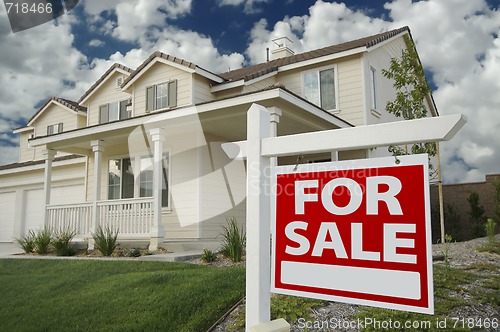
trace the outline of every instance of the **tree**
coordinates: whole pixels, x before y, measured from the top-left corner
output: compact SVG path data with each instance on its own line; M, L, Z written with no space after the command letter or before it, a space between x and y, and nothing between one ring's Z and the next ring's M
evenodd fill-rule
M469 204L470 208L469 217L470 215L470 220L472 228L472 234L474 238L481 237L485 236L485 232L484 225L486 221L485 212L484 207L479 204L479 194L475 191L470 193L469 197L467 200Z
M423 118L427 117L428 112L425 100L429 95L431 91L429 86L425 78L425 73L420 61L414 44L412 40L408 35L403 36L407 48L402 51L402 55L400 59L396 58L391 58L389 70L383 69L382 74L387 78L393 81L393 86L396 91L396 97L393 101L389 101L386 106L387 112L396 116L408 120ZM411 154L418 154L427 153L429 157L429 173L430 178L438 177L441 236L441 242L445 243L444 211L438 146L435 142L425 142L411 145ZM394 156L410 154L406 146L403 147L392 145L388 149ZM430 158L438 155L438 166L436 171L430 160Z
M401 58L391 58L389 69L382 69L383 76L394 81L393 86L396 91L396 97L393 101L389 101L386 106L387 112L394 115L399 118L401 117L406 120L418 119L427 117L428 112L425 100L431 91L426 81L424 71L417 54L413 41L405 34L404 38L407 48L403 50ZM405 147L391 145L388 150L395 156L402 155L427 153L430 157L434 157L437 153L437 146L435 142L427 142L412 144L410 153ZM429 163L429 167L432 177L435 173L432 163Z

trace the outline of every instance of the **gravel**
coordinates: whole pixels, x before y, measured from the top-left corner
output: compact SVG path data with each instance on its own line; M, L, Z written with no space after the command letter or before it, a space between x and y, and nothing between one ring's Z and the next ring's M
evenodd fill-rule
M439 323L446 324L447 328L466 326L470 323L475 327L474 331L500 331L500 328L486 327L478 328L478 322L492 322L496 319L496 323L500 323L500 314L497 309L490 304L481 304L471 297L470 291L479 289L483 277L488 278L495 277L497 284L500 273L500 256L492 253L476 251L476 248L487 244L487 237L469 241L450 243L448 249L449 266L462 269L469 267L473 264L497 265L496 271L489 269L471 271L481 276L479 279L465 286L463 291L452 293L448 295L467 301L468 305L455 308ZM344 331L353 332L358 331L358 321L352 317L360 311L359 306L342 303L328 302L325 306L313 309L311 315L313 319L309 321L299 320L291 325L291 331L320 331L324 332L333 331ZM211 331L226 331L234 322L240 312L244 310L244 302L232 309L233 310ZM433 245L433 256L441 256L445 255L445 244ZM217 262L209 264L215 266L228 266L233 264L229 261L219 257ZM429 321L436 328L436 318L429 315ZM194 260L190 263L203 264L198 260ZM444 261L438 261L433 264L444 264ZM496 241L500 240L500 235L496 235Z

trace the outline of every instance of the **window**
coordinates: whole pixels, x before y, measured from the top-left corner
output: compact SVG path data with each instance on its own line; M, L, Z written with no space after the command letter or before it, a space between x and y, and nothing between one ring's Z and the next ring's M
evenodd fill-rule
M168 82L156 85L146 87L146 112L151 112L155 110L170 108L177 106L177 80L173 80Z
M376 74L376 70L372 67L370 67L370 79L371 99L371 106L372 110L376 110L377 108L377 93Z
M60 133L63 131L63 123L57 123L59 124L48 125L47 128L47 135L51 135L55 134Z
M153 197L153 157L142 157L140 158L109 159L108 184L108 199L122 199L138 197ZM162 207L168 207L168 178L169 158L168 153L164 153L163 157L162 174L163 179L162 192ZM134 168L136 171L134 174Z
M115 102L102 105L99 108L99 122L100 124L129 118L129 113L127 110L127 106L129 103L128 99L123 101Z
M326 110L333 110L337 109L336 93L335 70L334 68L329 68L323 70L306 72L303 76L304 92L304 97L311 102L321 107Z

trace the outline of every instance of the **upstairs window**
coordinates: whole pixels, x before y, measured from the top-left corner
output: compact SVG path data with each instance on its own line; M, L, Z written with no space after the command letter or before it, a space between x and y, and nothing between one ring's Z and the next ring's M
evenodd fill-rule
M307 72L303 74L303 80L304 98L326 110L333 110L337 109L337 95L335 77L335 68L326 68L328 69Z
M47 135L51 135L55 134L60 133L63 131L63 124L61 121L61 123L50 125L47 126Z
M157 110L176 107L177 103L177 80L172 80L164 83L146 87L146 112L151 112Z
M128 99L123 101L115 102L102 105L99 108L99 124L130 118L129 113L127 110L127 106L129 103Z

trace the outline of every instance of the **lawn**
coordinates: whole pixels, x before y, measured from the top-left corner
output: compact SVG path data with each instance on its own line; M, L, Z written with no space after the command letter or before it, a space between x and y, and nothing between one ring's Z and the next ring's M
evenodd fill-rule
M0 263L0 312L1 330L6 331L194 331L205 331L227 310L245 295L245 272L243 267L214 268L184 263L149 262L133 261L8 259L2 259Z

